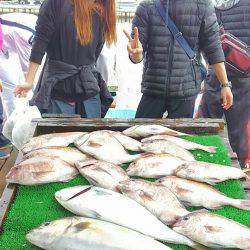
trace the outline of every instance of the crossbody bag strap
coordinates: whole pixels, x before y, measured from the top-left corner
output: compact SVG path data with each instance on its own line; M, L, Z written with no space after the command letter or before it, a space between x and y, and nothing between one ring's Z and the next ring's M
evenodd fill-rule
M157 0L155 3L156 8L159 14L163 20L165 24L168 28L172 34L174 38L179 44L183 49L189 58L189 59L194 60L196 59L196 54L186 40L183 35L178 28L169 15L166 11L163 4L162 4L161 0Z

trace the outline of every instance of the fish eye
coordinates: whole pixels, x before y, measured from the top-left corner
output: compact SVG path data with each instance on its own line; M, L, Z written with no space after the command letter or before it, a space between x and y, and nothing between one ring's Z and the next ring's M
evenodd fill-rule
M190 219L188 217L184 217L183 220L186 221Z
M44 223L44 226L48 226L52 223L51 222L48 222Z

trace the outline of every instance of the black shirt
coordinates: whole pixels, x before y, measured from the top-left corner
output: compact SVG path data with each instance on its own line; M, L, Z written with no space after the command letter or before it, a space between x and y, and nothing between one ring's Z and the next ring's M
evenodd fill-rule
M73 12L73 8L71 0L45 0L41 6L36 27L36 33L34 38L30 60L32 62L40 64L46 52L49 59L60 61L77 66L79 66L95 64L98 57L99 56L104 44L102 31L103 27L101 19L97 13L93 13L93 22L92 26L93 34L93 40L88 45L84 46L81 45L77 37L76 29L74 23ZM71 99L68 99L66 94L63 89L65 85L69 85L75 83L75 76L58 83L53 91L52 96L56 99L60 99L64 101L75 101Z

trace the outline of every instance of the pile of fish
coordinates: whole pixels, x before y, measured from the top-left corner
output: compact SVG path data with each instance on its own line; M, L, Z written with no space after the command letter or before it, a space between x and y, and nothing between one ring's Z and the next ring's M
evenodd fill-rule
M211 154L216 153L216 147L204 146L179 137L189 135L158 125L138 125L121 132L106 130L85 133L77 132L52 134L35 137L23 148L23 158L21 162L13 167L6 178L8 182L26 185L32 185L68 181L80 174L92 185L71 187L55 192L55 198L63 207L79 217L63 218L52 222L48 222L28 233L27 238L31 243L44 249L92 249L99 250L114 249L118 250L153 249L157 250L171 249L158 241L170 243L187 245L195 249L218 248L229 248L250 249L250 229L236 222L214 214L204 209L192 213L187 210L188 207L202 207L208 209L218 209L224 206L231 206L244 210L250 210L250 201L230 198L213 187L215 184L229 180L248 178L240 169L211 163L197 161L190 151L201 150ZM123 163L129 163L127 169L123 168ZM151 178L150 182L141 178ZM76 148L68 147L73 143Z

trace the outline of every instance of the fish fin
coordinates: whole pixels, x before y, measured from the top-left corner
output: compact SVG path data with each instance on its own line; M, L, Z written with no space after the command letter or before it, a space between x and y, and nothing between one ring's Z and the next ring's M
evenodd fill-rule
M84 161L79 161L75 163L76 169L77 167L80 171L80 169L94 165L96 163L98 163L98 160L94 159L88 159Z
M202 149L202 150L212 154L215 154L217 152L217 148L212 146L205 146L200 148Z
M88 221L84 222L81 222L77 224L74 225L74 228L76 232L79 232L84 230L90 228L91 224L91 222L86 222Z
M94 142L95 141L89 141L87 144L87 146L94 148L99 148L103 146L102 144Z
M87 192L90 190L91 190L92 186L89 187L85 189L84 189L71 197L71 199L70 197L67 201L71 200Z
M215 226L205 225L204 227L207 233L216 233L224 231L225 230L221 227Z
M212 177L214 178L210 178L205 182L211 185L214 185L222 181L221 180L220 178Z
M250 200L244 200L236 199L232 199L230 203L229 201L229 205L230 205L239 209L243 210L250 211Z

